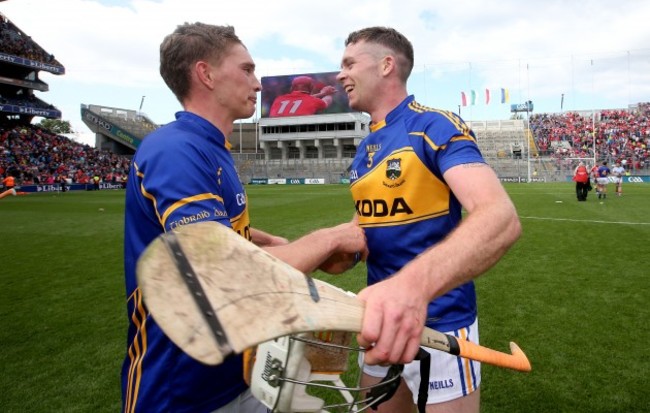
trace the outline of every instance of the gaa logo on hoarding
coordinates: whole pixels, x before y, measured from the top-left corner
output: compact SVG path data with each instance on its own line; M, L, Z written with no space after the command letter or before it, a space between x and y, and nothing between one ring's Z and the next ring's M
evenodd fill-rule
M643 178L639 177L628 177L628 182L633 183L644 183Z

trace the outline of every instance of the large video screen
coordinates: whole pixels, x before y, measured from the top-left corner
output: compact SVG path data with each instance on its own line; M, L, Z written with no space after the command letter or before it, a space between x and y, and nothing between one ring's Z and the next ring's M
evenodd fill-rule
M261 116L265 118L271 117L303 116L308 115L352 112L349 106L347 95L336 79L338 72L324 72L322 73L313 73L277 76L262 77L261 81L263 89L261 93Z

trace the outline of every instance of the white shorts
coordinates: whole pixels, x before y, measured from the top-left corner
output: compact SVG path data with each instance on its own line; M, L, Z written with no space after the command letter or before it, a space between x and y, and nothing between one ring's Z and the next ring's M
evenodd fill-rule
M598 177L597 180L597 184L600 185L606 185L610 182L608 177Z
M622 177L619 177L615 176L613 177L612 178L612 182L616 184L617 184L617 185L622 183Z
M453 400L468 395L479 388L481 380L481 367L480 363L436 350L422 347L431 354L431 362L430 366L427 404L434 404ZM414 361L404 366L402 376L413 396L413 401L416 405L420 384L420 361ZM469 340L479 344L478 319L468 327L445 333L456 337L460 340ZM364 365L362 370L367 374L374 377L385 377L388 367Z

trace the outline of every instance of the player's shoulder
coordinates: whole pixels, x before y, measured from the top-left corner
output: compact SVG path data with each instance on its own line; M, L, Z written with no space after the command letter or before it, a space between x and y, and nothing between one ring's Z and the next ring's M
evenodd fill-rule
M162 145L173 145L180 139L173 139L181 134L185 131L179 127L178 122L175 121L168 124L164 125L148 134L143 140L138 149L146 149L158 147Z
M183 127L176 122L172 122L157 129L145 137L135 153L135 160L141 162L147 159L160 161L165 160L179 160L183 153L189 153L193 152L196 145L190 142L198 143L201 140L195 136L195 133Z
M415 122L427 124L430 123L436 124L436 126L447 126L461 131L465 131L469 129L466 124L459 115L451 111L434 108L421 104L414 100L407 105L409 115Z
M408 104L408 127L411 133L424 133L438 145L444 144L458 136L465 136L473 139L474 135L471 131L468 125L464 122L460 116L453 112L434 108L413 101Z
M443 110L424 105L420 103L415 100L411 100L406 107L406 109L411 116L415 118L422 119L428 119L435 120L439 119L444 120L450 120L459 117L451 111Z

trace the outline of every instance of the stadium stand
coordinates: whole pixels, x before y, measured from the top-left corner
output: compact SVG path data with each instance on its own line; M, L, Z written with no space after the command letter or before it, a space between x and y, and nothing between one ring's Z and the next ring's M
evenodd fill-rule
M81 117L83 121L95 135L95 147L115 153L128 156L132 156L144 137L149 133L159 127L143 113L138 111L97 105L89 105L81 104Z
M128 130L136 136L141 139L159 126L148 118L145 114L137 112L133 110L105 107L106 106L89 105L90 110L106 117L118 126Z
M64 179L69 183L89 183L94 176L99 176L102 182L110 182L118 184L126 177L130 165L130 159L107 150L95 149L87 145L79 144L64 136L55 134L31 124L34 117L61 119L61 112L53 106L36 97L33 91L48 92L49 86L39 79L39 72L44 71L58 75L65 75L65 68L54 56L46 51L4 15L0 13L0 178L10 175L15 177L18 185L43 184L54 184Z
M2 52L8 54L24 58L29 60L59 67L63 66L57 61L53 55L48 53L43 49L29 36L24 33L17 27L4 15L0 13L0 38L2 41Z
M530 120L520 119L467 122L475 133L484 157L501 177L526 177L529 173L532 179L548 181L563 181L571 174L579 158L594 159L593 130L596 126L596 162L608 161L612 164L618 161L625 165L630 174L649 174L650 160L648 153L648 145L650 138L650 103L640 103L625 109L609 109L531 115ZM256 156L254 163L249 156L238 164L245 165L244 176L296 178L325 177L327 182L337 182L349 163L344 159L267 159Z
M65 74L65 68L54 57L43 49L30 37L13 24L6 16L0 13L0 116L2 121L18 121L23 124L29 124L34 116L56 119L61 119L61 112L52 105L36 97L34 91L46 92L50 89L47 84L40 80L38 76L40 71L46 71L58 75Z
M559 114L536 114L531 117L530 126L541 157L553 160L556 169L564 173L572 170L573 164L572 159L581 158L594 158L594 148L597 162L607 161L611 164L622 162L630 174L647 174L650 167L650 159L648 148L650 141L650 103L640 103L628 109L602 110L591 112L570 112Z
M593 158L592 123L596 126L598 160L623 161L630 174L648 174L650 167L648 148L650 137L650 103L642 103L629 110L601 110L596 113L595 123L587 113L540 114L532 116L530 122L530 136L534 136L532 143L526 141L529 130L526 120L472 122L471 125L486 159L501 177L527 176L527 149L530 144L533 173L546 180L564 180L574 167L573 158ZM99 175L103 182L120 182L129 170L130 158L105 149L95 149L31 125L21 126L6 126L0 127L0 176L11 172L21 184L55 182L62 174L72 183L85 183L95 175ZM263 151L258 147L256 153L254 136L244 140L244 148L232 151L242 180L247 183L254 178L324 178L326 183L336 183L347 177L350 158L295 158L266 160ZM231 141L237 143L240 136L236 124ZM135 134L127 119L121 126ZM250 132L254 132L254 124L246 124Z
M0 127L0 176L13 175L20 185L43 184L55 184L63 177L70 183L76 183L85 184L90 182L95 175L99 176L102 182L110 182L116 184L123 182L126 178L130 164L130 158L105 151L95 149L87 145L79 144L64 136L54 134L35 126L27 125L10 128Z

